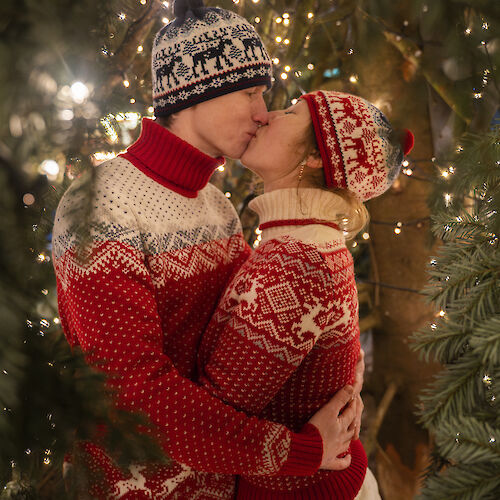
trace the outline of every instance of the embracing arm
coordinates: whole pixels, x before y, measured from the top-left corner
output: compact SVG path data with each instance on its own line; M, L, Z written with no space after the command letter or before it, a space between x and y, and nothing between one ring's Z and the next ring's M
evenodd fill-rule
M164 338L152 281L142 253L126 242L106 240L93 242L86 264L78 263L73 249L67 249L55 258L60 313L66 333L73 343L78 343L86 353L88 361L110 375L109 383L117 392L117 403L120 407L145 413L154 425L154 431L160 443L171 458L200 471L236 474L249 471L273 473L282 470L289 474L310 474L315 471L322 452L321 437L316 433L293 433L281 425L247 416L225 404L191 381L181 376L163 349ZM130 241L140 236L130 228L126 233ZM266 446L268 454L264 456L263 450Z

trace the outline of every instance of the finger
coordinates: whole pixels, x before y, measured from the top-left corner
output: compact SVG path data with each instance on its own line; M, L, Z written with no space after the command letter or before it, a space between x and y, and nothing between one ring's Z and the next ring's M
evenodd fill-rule
M336 417L338 416L343 408L351 401L353 397L354 391L352 386L345 386L336 393L335 395L327 404Z
M358 440L360 437L360 427L357 423L354 430L355 431L353 437L354 440Z
M352 441L353 437L353 433L352 431L348 431L343 438L345 438L344 440L339 446L340 449L344 449L348 451ZM342 456L342 454L337 455L340 456Z
M349 467L351 463L352 458L350 454L348 454L344 457L340 458L336 457L331 463L329 468L332 470L343 470Z
M358 359L355 370L355 377L354 388L355 392L359 394L361 392L363 383L365 367L364 356L364 352L365 351L361 350Z
M353 400L347 404L342 412L339 416L339 418L341 422L341 424L347 427L355 420L356 416L356 400Z

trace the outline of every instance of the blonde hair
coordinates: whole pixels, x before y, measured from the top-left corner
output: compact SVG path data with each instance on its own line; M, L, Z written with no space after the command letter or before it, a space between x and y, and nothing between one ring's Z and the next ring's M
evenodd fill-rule
M346 239L353 239L362 229L366 227L369 221L369 212L363 203L350 191L346 189L327 187L323 169L314 169L306 166L302 178L307 179L308 183L311 187L334 193L343 199L345 203L345 213L340 215L337 222L341 228L346 234ZM305 149L304 160L310 155L320 157L319 149L317 143L312 123L306 128L303 139L299 147Z

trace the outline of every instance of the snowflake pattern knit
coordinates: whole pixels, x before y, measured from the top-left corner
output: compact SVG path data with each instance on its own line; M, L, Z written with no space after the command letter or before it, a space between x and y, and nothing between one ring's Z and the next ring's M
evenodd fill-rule
M94 472L89 493L98 499L231 499L234 493L234 474L314 474L321 460L322 444L318 431L292 432L281 425L247 416L215 398L193 382L196 369L196 348L220 297L234 272L249 256L249 248L243 238L236 213L224 195L207 181L222 160L208 157L151 120L144 119L140 139L124 154L96 168L91 206L90 242L83 261L76 255L77 235L73 222L83 215L86 202L83 179L75 181L63 197L57 210L53 236L53 255L58 288L59 310L63 328L70 344L82 346L90 363L115 376L108 382L118 392L117 405L145 413L154 425L155 436L174 462L173 466L150 464L133 464L128 474L123 474L98 443L82 443Z
M283 226L270 226L262 232L263 242L234 276L220 303L203 337L199 352L200 380L211 393L247 413L285 424L296 431L342 387L354 382L355 367L359 354L358 304L352 257L346 246L341 232L327 225ZM360 441L351 443L352 464L344 471L319 471L310 477L257 477L249 473L239 481L238 499L332 499L353 500L362 485L367 465L366 456ZM251 205L265 225L270 221L314 218L329 221L342 209L343 200L335 194L313 189L282 189L267 193L253 200Z

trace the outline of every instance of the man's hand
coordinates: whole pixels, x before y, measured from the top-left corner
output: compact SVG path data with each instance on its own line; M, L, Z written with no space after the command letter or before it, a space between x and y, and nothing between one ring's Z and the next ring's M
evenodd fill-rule
M360 352L355 370L355 380L353 388L354 388L354 393L358 395L360 394L362 389L364 377L365 365L364 359L365 355L363 349L360 349Z
M356 403L353 386L345 386L324 406L309 420L319 431L323 441L323 456L320 468L331 470L342 470L350 466L351 460L351 454L345 455L349 448L350 443L355 433L356 411Z
M355 430L354 439L359 439L361 420L364 405L360 395L362 389L364 377L365 364L364 360L365 354L361 348L355 371L354 396L356 404Z

